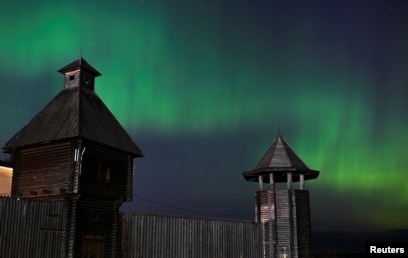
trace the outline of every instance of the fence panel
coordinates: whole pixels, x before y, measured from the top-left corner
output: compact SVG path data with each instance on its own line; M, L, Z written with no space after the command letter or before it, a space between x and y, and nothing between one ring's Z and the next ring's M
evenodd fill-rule
M261 225L255 222L217 219L208 219L155 215L120 214L120 221L119 240L121 253L120 257L135 258L162 258L167 257L190 258L241 258L258 258L262 256Z
M28 258L35 257L48 258L63 257L64 253L64 205L60 202L47 202L19 199L8 197L0 197L0 251L1 257L8 258Z

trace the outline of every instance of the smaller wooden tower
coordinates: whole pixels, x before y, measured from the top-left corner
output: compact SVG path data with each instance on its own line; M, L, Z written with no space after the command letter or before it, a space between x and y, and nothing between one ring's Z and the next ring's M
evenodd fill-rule
M259 183L259 190L256 194L256 221L263 224L263 251L264 257L290 257L294 258L301 257L310 257L310 216L309 193L305 188L305 180L315 179L319 176L319 171L309 169L305 164L295 153L278 133L272 144L252 171L243 172L245 180ZM287 183L286 189L276 189L275 183ZM293 189L292 182L299 182L299 189ZM264 190L264 183L269 183L269 187Z
M42 110L6 143L3 149L14 156L12 187L12 196L22 198L32 198L46 201L53 200L65 201L66 210L65 253L67 257L116 257L117 235L117 227L119 212L119 207L123 202L132 200L133 159L144 156L138 147L95 92L95 78L102 75L86 61L82 57L72 62L58 71L64 75L64 88Z

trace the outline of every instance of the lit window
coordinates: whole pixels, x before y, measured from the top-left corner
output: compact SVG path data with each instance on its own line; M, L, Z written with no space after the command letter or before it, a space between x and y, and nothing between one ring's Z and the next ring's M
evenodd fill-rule
M280 246L278 246L278 257L281 258L288 258L289 256L289 250L288 246L282 245Z

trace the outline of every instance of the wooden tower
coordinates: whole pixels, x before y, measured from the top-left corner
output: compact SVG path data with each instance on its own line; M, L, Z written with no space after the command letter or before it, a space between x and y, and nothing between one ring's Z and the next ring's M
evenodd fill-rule
M284 140L279 132L272 144L258 163L253 170L242 173L244 177L247 181L259 182L259 190L256 194L256 221L263 224L263 251L264 257L291 257L295 258L300 257L310 257L310 216L309 193L305 188L305 180L315 179L319 176L319 171L309 169L305 164L294 152ZM275 183L287 183L286 189L276 189ZM299 182L299 189L292 189L292 182ZM269 183L269 188L263 189L264 183Z
M6 143L3 149L14 156L12 186L12 196L22 198L33 198L43 200L59 200L65 202L66 210L65 253L67 257L116 257L117 235L117 229L119 206L125 201L131 201L132 195L133 158L144 156L142 152L104 104L95 92L95 77L102 75L81 57L59 70L64 76L64 87L58 95L25 126Z

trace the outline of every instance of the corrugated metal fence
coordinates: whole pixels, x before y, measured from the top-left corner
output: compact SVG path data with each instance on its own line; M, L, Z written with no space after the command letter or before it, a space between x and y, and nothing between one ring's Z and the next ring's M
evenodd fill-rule
M121 250L123 257L136 258L161 258L165 257L190 258L241 258L258 258L262 256L261 225L254 222L228 220L176 217L170 216L122 214L120 218L121 231L119 236L122 246L118 248Z
M23 258L36 257L48 258L63 257L64 245L63 237L64 231L64 205L60 202L44 202L18 199L7 197L0 197L0 256L3 257Z

